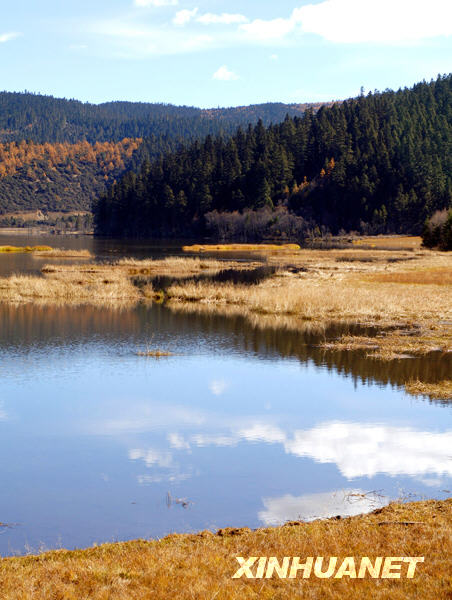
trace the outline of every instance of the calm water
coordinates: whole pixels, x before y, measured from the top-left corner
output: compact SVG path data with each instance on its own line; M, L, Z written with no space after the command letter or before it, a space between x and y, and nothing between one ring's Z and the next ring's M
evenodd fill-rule
M400 387L406 379L441 380L452 370L452 357L412 359L383 364L360 353L326 353L317 347L320 339L336 337L342 332L334 328L319 334L253 327L243 319L175 313L163 306L143 307L120 311L91 308L41 308L34 306L0 306L0 523L0 556L55 547L79 547L101 542L226 526L262 526L294 519L364 512L396 498L446 497L452 488L452 431L450 406L411 398ZM159 360L136 356L149 345L175 352L175 356Z

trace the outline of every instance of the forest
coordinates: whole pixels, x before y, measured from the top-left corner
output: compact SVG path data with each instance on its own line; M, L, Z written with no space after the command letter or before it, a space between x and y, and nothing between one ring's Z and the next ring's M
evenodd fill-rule
M62 99L26 92L0 92L0 142L19 142L23 140L44 143L66 142L73 143L85 140L90 143L119 141L125 138L139 138L152 136L182 139L194 139L215 133L233 133L238 126L256 122L260 119L266 124L281 122L287 115L302 115L307 108L318 109L323 103L297 104L268 103L243 107L205 109L167 104L116 101L96 105L75 100Z
M142 143L141 139L125 139L119 142L98 142L91 144L86 141L71 144L67 143L41 144L23 141L19 143L11 142L0 144L0 216L13 212L38 210L55 211L91 210L92 201L128 169L132 167L134 155Z
M408 89L372 93L295 116L287 115L283 122L266 126L263 121L240 129L231 137L210 135L176 151L143 162L138 172L129 171L103 195L95 205L95 225L97 234L134 237L161 236L196 236L208 234L223 238L257 239L268 236L299 239L313 231L337 233L342 230L364 233L420 233L427 218L451 205L452 196L451 131L451 75L444 75L431 82L421 82Z
M128 170L137 171L145 161L153 161L162 155L177 151L182 146L209 134L231 136L240 124L256 123L260 119L266 124L282 121L287 114L302 115L307 108L317 110L322 104L293 104L271 103L246 107L204 110L192 107L128 102L113 102L97 105L27 93L0 92L0 214L29 210L58 211L90 210L94 199L106 191L107 187Z

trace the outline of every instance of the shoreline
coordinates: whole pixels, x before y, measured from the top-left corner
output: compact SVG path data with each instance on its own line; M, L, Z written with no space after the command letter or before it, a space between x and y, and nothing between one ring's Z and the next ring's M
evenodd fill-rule
M451 591L450 560L452 553L452 498L406 503L393 503L369 513L351 517L289 522L283 525L252 530L248 528L223 528L215 533L204 531L192 534L172 534L158 540L137 540L107 544L76 550L56 550L37 555L2 558L0 562L0 588L8 600L21 599L47 600L53 598L126 600L139 598L172 599L177 584L177 599L202 598L273 598L290 599L298 595L302 581L304 598L359 599L372 596L377 599L415 597L434 600L448 597ZM377 579L367 576L361 579L345 576L341 579L312 577L304 580L300 573L296 578L281 579L275 574L270 578L231 578L238 568L236 556L276 556L280 562L284 556L362 557L375 561L375 557L424 557L424 562L418 565L414 578Z

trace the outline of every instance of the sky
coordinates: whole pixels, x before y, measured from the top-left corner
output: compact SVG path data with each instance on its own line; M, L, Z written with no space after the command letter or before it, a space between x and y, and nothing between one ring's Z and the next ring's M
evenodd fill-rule
M233 106L276 101L292 103L341 99L358 95L362 86L365 92L403 87L452 71L452 0L232 0L44 0L0 0L0 89L11 91L28 91L98 103L113 100L160 102L204 107Z

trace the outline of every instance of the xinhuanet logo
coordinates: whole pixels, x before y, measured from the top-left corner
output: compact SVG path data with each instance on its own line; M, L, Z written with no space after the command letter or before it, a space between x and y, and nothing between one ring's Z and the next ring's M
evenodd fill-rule
M279 561L278 557L235 557L240 566L231 578L238 579L244 577L250 579L272 578L276 576L282 579L288 578L293 579L299 577L306 579L312 576L321 579L349 577L351 579L377 578L388 579L413 578L415 574L417 565L424 562L424 557L376 557L372 559L368 557L357 558L353 557L346 557L342 559L335 557L307 557L303 559L299 557L286 557Z

